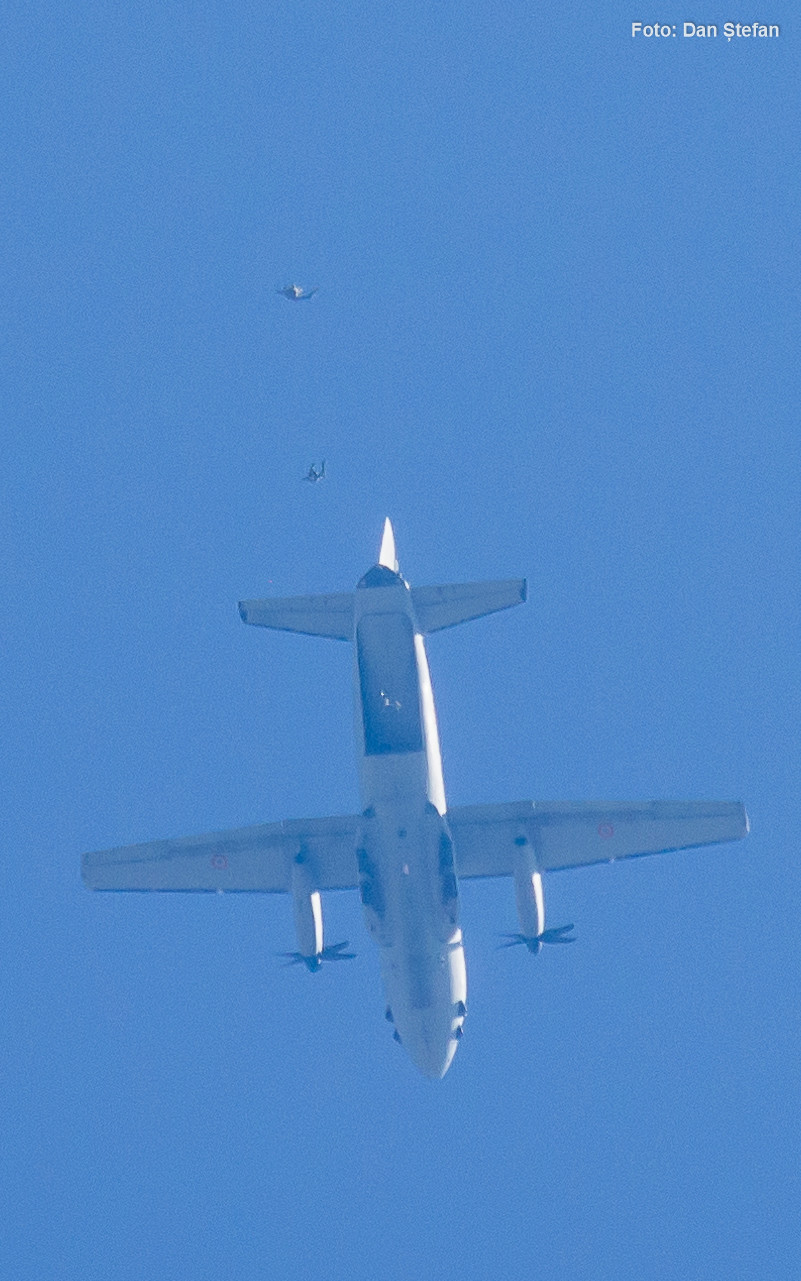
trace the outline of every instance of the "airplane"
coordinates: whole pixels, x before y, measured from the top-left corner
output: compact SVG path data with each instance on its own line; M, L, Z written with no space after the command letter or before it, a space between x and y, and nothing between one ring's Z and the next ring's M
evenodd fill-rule
M308 473L301 479L303 479L312 483L315 483L325 478L325 460L323 460L319 470L312 464L309 469Z
M295 301L308 300L319 291L318 287L305 291L300 285L292 284L276 290L276 292L282 295L289 300Z
M348 941L324 947L321 892L359 888L367 931L377 945L386 999L386 1019L416 1067L428 1078L441 1079L446 1074L462 1036L467 1008L466 964L460 920L459 880L506 876L513 880L519 928L502 946L522 945L535 954L546 944L568 942L569 925L546 930L543 873L740 839L750 830L745 807L739 802L674 801L598 802L514 802L447 807L434 700L425 647L426 635L525 602L526 579L410 587L399 571L392 524L386 519L377 563L360 579L354 592L241 601L238 612L247 624L353 643L357 749L362 809L354 815L278 822L85 854L81 866L85 884L93 890L132 891L284 892L291 894L298 951L283 955L315 972L327 961L348 959Z

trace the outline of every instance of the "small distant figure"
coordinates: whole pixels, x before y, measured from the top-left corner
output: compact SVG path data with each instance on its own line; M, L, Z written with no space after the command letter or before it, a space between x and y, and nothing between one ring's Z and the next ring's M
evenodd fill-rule
M323 460L319 469L319 470L312 464L309 469L308 473L302 478L311 483L315 483L325 478L325 460Z
M291 301L297 301L308 300L318 291L318 287L306 291L300 286L296 284L290 284L275 291Z

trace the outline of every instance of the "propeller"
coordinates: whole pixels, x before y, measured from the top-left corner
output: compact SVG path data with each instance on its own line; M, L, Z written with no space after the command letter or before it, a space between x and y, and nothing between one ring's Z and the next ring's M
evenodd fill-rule
M502 936L509 941L500 944L498 950L524 944L530 952L537 953L543 944L563 944L575 942L575 937L568 937L568 932L574 929L573 923L564 926L546 929L536 936L530 937L520 933L508 934Z
M311 973L320 969L323 961L340 961L355 958L356 954L342 951L349 946L349 940L324 947L322 951L308 956L299 952L278 953L277 955L286 959L286 967L298 964L305 964Z

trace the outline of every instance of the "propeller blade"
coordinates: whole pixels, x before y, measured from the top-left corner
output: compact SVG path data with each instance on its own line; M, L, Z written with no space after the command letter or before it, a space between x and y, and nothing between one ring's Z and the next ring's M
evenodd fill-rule
M349 940L326 947L319 953L308 956L299 952L291 952L275 953L277 957L285 959L285 967L299 964L303 964L312 971L318 969L323 961L335 961L351 959L355 959L356 954L343 951L349 944Z
M550 928L533 937L528 937L519 933L501 935L508 941L498 945L497 950L508 948L518 945L524 945L532 952L539 951L540 946L544 944L564 944L576 941L574 937L566 937L569 931L575 928L572 923L564 926Z
M573 929L575 925L571 924L546 930L540 935L540 940L544 943L572 943L576 939L572 937L564 937Z
M342 951L350 945L348 939L339 943L327 946L321 954L322 959L335 961L337 960L354 959L357 954Z

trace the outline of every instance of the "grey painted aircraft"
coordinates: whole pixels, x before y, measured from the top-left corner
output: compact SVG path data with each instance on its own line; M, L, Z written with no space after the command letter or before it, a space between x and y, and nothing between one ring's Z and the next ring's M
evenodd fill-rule
M308 472L302 479L311 483L315 483L325 478L325 460L323 460L319 470L312 464L310 467Z
M308 300L319 291L318 287L305 291L300 285L292 284L278 289L275 291L289 300L296 301Z
M538 953L543 944L566 942L570 926L545 929L543 873L739 839L748 833L748 817L741 802L519 802L447 808L435 708L424 642L427 634L525 601L525 579L411 588L399 573L392 528L386 520L378 561L350 593L243 601L238 608L245 623L353 642L360 814L280 822L85 854L82 873L87 886L97 890L288 892L292 897L298 952L284 955L316 972L326 961L347 959L347 941L324 947L321 891L359 888L367 928L378 948L387 1004L386 1015L397 1039L423 1074L436 1080L446 1073L462 1036L467 1006L466 970L459 907L460 878L509 876L514 882L519 928L507 941Z

